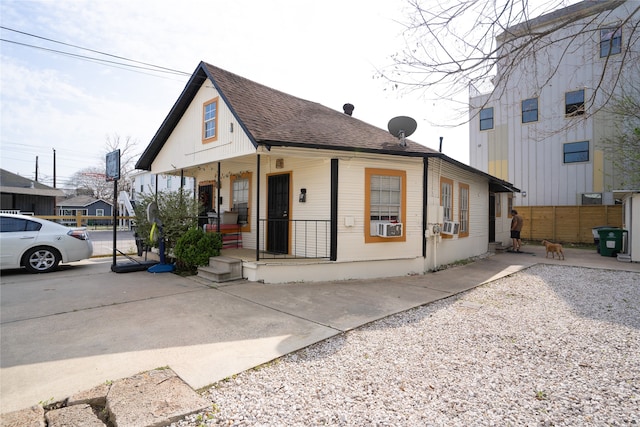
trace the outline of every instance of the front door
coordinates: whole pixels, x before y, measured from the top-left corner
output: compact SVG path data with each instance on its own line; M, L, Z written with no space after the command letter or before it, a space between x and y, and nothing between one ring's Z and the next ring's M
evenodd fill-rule
M279 174L268 176L268 197L267 238L267 251L273 253L288 254L289 250L289 212L290 208L289 204L290 196L290 178L289 174Z
M200 204L199 219L198 224L200 226L207 223L207 212L214 211L214 192L213 185L200 185L198 191L199 200Z

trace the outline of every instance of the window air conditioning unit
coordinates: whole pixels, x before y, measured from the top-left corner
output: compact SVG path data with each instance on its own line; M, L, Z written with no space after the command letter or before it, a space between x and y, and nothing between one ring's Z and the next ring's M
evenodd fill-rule
M377 226L377 235L381 237L401 237L403 232L403 223L378 223Z
M444 221L444 223L441 232L442 234L453 235L458 235L459 233L459 222L448 221Z

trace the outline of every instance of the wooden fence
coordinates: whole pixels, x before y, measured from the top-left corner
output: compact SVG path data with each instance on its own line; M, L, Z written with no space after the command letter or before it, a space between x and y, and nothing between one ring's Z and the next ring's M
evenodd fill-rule
M66 216L60 215L37 215L37 217L48 220L61 223L68 226L113 226L113 216L106 216L84 215L81 212L76 215L70 215ZM130 225L130 221L135 220L135 217L129 216L117 216L118 225L127 227Z
M593 244L594 240L592 229L599 226L622 227L623 217L622 205L590 205L588 206L526 206L514 207L523 218L524 222L521 237L526 240L549 240L564 243L589 243Z

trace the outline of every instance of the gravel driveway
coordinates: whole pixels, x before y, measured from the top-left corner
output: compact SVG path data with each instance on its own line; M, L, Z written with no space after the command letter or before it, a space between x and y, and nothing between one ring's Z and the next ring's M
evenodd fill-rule
M238 426L423 426L546 425L563 426L592 425L640 425L640 273L548 265L537 265L529 269L465 293L390 317L327 340L263 366L218 383L203 393L212 403L212 411L191 416L171 426L233 425Z

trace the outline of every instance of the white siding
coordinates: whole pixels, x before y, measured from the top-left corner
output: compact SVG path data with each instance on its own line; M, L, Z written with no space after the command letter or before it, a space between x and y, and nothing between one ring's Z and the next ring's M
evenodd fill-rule
M469 236L465 237L444 238L440 236L430 236L427 245L427 256L425 262L425 270L433 270L439 266L486 253L488 249L488 225L489 197L487 180L447 162L437 159L431 159L429 163L428 178L428 207L440 206L440 177L453 180L453 221L459 221L459 183L469 185Z
M202 139L203 117L203 105L219 95L210 82L202 85L195 97L152 164L152 172L157 173L169 172L201 165L205 165L211 162L232 158L245 154L255 153L255 149L245 132L241 128L233 116L230 110L221 97L218 98L218 105L217 140L203 144ZM233 132L230 131L233 123Z
M361 157L356 156L339 161L339 199L338 232L339 236L338 247L338 261L371 260L418 257L422 257L422 159L413 159L409 158L377 156ZM403 215L405 242L399 242L391 241L387 242L365 243L365 235L368 225L364 216L365 208L365 196L364 192L365 178L365 172L366 168L376 168L406 171L406 211ZM345 225L353 219L353 226Z

